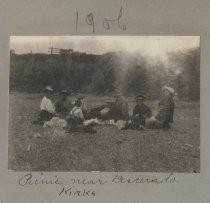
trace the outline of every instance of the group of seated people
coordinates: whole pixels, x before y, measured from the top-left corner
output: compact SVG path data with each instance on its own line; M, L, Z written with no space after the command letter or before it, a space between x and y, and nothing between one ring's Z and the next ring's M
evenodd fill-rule
M135 97L136 103L131 116L129 116L129 107L127 102L124 98L121 93L118 93L114 96L115 98L114 102L108 102L100 106L90 109L87 108L85 101L85 97L81 95L74 95L76 100L71 101L69 96L71 96L67 90L63 90L59 93L59 97L54 103L52 99L54 90L49 86L47 86L44 91L44 96L41 102L40 109L41 109L39 121L42 122L51 120L55 116L66 120L70 129L75 129L79 127L83 126L83 130L94 131L94 130L87 127L93 124L100 124L99 120L102 121L110 121L110 124L114 124L119 121L123 121L124 125L122 129L126 130L127 129L143 130L146 128L155 128L170 129L170 123L174 122L173 121L174 105L173 95L174 97L174 89L168 86L164 86L162 89L162 97L159 103L159 111L157 115L153 117L151 109L145 104L146 95L140 94Z

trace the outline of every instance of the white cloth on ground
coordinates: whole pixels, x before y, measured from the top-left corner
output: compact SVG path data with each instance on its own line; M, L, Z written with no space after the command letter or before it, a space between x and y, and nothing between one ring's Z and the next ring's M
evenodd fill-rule
M43 128L44 126L44 128L47 127L58 127L62 128L67 126L67 124L66 120L62 119L61 119L58 117L54 117L49 121L44 122Z
M85 120L83 123L84 126L87 126L93 123L98 124L99 124L99 122L97 118L93 119Z
M152 117L146 119L146 122L149 121L147 122L154 121L157 119L153 116L150 116Z
M123 120L119 120L113 124L120 130L125 127L127 122Z

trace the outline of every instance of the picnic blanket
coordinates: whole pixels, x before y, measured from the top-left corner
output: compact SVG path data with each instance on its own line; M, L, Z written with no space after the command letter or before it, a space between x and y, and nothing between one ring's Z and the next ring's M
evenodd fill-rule
M58 127L63 128L67 126L67 121L58 117L54 117L49 121L45 121L43 126L44 128L49 127Z

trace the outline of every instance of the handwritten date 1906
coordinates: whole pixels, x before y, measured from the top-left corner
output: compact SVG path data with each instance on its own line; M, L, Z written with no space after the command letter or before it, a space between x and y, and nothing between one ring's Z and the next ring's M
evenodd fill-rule
M126 30L127 28L125 24L126 23L122 23L121 20L123 13L123 8L122 5L118 14L117 18L109 19L111 18L104 18L102 24L103 28L106 30L110 30L113 25L115 25L121 30ZM91 26L92 32L94 33L96 29L95 22L95 17L93 13L92 12L88 14L87 13L85 20L86 24L90 26ZM78 31L79 25L79 13L77 10L76 15L76 32Z

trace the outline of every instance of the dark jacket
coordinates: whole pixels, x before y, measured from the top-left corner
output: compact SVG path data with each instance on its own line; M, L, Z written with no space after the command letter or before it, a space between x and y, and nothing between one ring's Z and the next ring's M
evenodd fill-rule
M147 118L150 118L152 115L150 108L144 104L140 105L137 104L134 109L133 111L133 115L134 117L137 113L139 116L143 116Z
M144 104L139 105L137 104L134 109L133 111L133 115L132 118L134 122L144 126L145 124L145 122L146 118L150 118L152 115L152 113L149 107Z
M156 119L164 123L171 123L173 122L173 118L174 110L175 106L174 101L172 97L164 97L160 102L159 104L160 110L157 116L156 115Z
M110 114L110 118L114 119L115 121L118 120L127 120L129 119L128 104L124 99L119 99L119 100L113 103L113 105L111 105Z
M62 100L60 99L56 101L55 106L55 111L56 113L61 115L64 116L68 115L72 107L72 103L71 105L70 101L66 100Z

